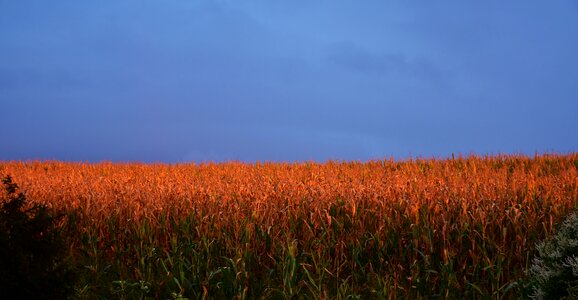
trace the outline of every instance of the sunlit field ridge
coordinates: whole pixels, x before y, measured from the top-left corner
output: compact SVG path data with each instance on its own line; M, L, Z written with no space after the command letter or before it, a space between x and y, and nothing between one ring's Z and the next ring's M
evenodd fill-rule
M442 159L385 160L365 162L242 163L238 162L193 164L73 163L54 161L0 162L0 176L10 175L31 201L67 212L75 230L70 237L70 247L77 263L85 267L78 294L82 297L162 297L288 298L295 296L315 299L357 297L364 298L474 297L510 297L521 290L515 281L521 278L535 253L535 244L550 235L561 218L575 209L578 202L578 153L528 156L476 156Z

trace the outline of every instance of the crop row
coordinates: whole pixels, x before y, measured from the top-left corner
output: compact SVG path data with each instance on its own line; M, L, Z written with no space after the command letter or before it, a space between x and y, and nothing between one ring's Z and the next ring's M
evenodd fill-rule
M303 163L205 163L201 164L69 163L55 161L0 162L0 174L10 174L31 200L70 213L78 238L71 240L71 250L82 249L84 262L98 273L103 261L115 270L106 277L125 288L140 284L141 292L156 296L172 291L171 295L197 298L209 295L264 297L306 295L316 298L336 298L349 296L393 298L464 295L477 296L508 296L530 262L537 242L551 234L555 224L578 205L578 154L563 155L499 156L394 161Z

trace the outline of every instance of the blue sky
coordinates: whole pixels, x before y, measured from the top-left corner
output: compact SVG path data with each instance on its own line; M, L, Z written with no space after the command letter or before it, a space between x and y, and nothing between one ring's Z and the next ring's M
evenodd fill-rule
M130 161L165 162L241 160L245 161L358 160L417 157L445 157L453 153L472 154L567 152L578 151L578 1L322 1L142 0L88 1L0 0L0 125L5 134L0 145L0 160L56 159L71 161Z

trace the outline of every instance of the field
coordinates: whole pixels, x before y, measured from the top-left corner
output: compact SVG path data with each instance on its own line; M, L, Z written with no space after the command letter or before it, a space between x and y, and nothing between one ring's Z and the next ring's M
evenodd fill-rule
M561 219L576 208L578 201L578 153L563 155L461 157L442 159L413 159L404 161L269 163L174 164L30 162L0 162L0 176L10 175L30 200L67 213L69 250L80 273L75 294L80 298L155 299L209 298L240 299L319 299L512 298L521 292L520 280L535 254L535 244L552 234Z

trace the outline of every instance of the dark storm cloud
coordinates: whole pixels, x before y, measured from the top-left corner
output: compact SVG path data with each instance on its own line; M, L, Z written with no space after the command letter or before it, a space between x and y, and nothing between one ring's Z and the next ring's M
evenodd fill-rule
M446 155L455 152L495 153L499 152L576 151L578 76L578 13L568 1L545 4L520 2L472 4L458 1L438 3L319 1L180 1L138 0L86 2L62 1L0 1L0 103L4 111L0 126L13 129L13 140L0 145L0 159L55 158L69 160L135 160L172 162L186 160L313 160Z
M390 76L397 76L412 77L418 79L435 80L442 76L440 71L431 64L428 60L423 58L410 60L404 53L387 53L379 54L371 53L352 43L343 42L331 45L328 57L331 61L345 69L366 74L372 76L377 76L381 77Z

